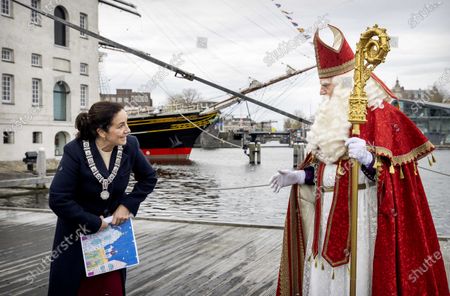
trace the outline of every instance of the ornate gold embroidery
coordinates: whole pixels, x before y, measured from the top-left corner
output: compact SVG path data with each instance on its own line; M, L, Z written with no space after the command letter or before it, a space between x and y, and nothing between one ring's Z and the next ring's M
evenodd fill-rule
M290 274L292 276L291 283L292 287L292 291L295 292L299 290L297 279L297 274L299 271L298 269L300 265L298 261L297 253L296 251L298 247L297 243L298 241L298 236L297 229L295 223L297 219L297 215L295 207L295 201L296 195L291 191L290 210L290 215L293 216L289 218L291 234L290 241L290 251L291 249L290 257L290 261L291 265Z
M290 290L289 287L289 274L288 270L289 266L288 256L287 252L288 248L288 243L287 239L288 235L285 231L283 238L283 244L280 268L279 273L280 271L280 295L288 295ZM285 229L287 229L287 227L288 219L286 219L285 225Z
M386 148L378 146L369 146L368 148L370 152L374 152L378 156L384 156L389 158L394 166L398 166L399 165L408 163L419 159L423 157L434 149L434 145L428 141L420 146L415 148L406 154L395 156L393 155L392 151Z
M340 265L348 262L348 258L338 262L331 263L332 261L326 254L328 247L328 246L330 231L329 227L326 227L325 239L323 245L323 250L322 255L325 260L332 266L338 266ZM327 222L331 225L333 223L334 211L336 207L337 199L333 198L329 216L329 222ZM334 195L336 196L338 195L339 187L339 182L336 182ZM349 246L350 242L350 234L348 237L347 246ZM350 196L350 190L351 186L348 186L348 196ZM350 210L350 199L348 199L349 207ZM350 219L350 214L349 217Z
M323 69L318 68L319 77L322 78L326 78L335 76L354 70L355 64L355 60L353 59L341 65L329 68Z

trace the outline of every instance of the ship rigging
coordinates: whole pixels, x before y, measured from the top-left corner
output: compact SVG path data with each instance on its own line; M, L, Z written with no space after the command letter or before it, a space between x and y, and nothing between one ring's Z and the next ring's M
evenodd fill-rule
M175 72L175 77L179 77L191 81L197 81L204 84L232 95L232 97L224 101L217 104L200 114L200 110L195 112L186 112L178 114L154 114L148 113L130 117L128 122L132 132L139 140L143 153L153 159L187 159L189 156L194 143L196 139L205 128L214 123L218 116L219 110L243 101L247 101L290 118L308 124L312 123L307 120L282 110L249 97L246 94L287 79L296 75L306 72L316 67L312 66L299 70L291 71L287 74L260 84L252 85L248 88L238 92L232 90L183 70L179 68L152 57L149 53L134 49L125 45L119 43L60 18L39 9L35 8L16 0L11 0L19 5L52 19L84 34L99 40L100 45L107 48L121 51L132 54L138 57L151 62L171 71Z

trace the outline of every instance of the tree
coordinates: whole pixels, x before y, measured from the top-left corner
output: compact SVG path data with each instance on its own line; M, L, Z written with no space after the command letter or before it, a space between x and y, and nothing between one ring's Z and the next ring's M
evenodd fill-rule
M432 88L426 91L425 96L427 101L430 102L440 103L443 102L444 98L443 96L436 86L433 86Z
M284 130L293 129L299 129L303 127L304 127L304 123L298 121L290 118L285 118L283 126ZM294 115L301 118L306 118L305 114L301 111L300 110L296 110L295 112L294 110Z
M437 84L437 86L435 85L433 89L436 88L441 100L439 101L443 103L448 103L450 100L450 91L448 87L448 84Z
M171 104L175 105L179 104L187 106L202 100L203 99L201 95L197 90L192 88L187 88L189 89L183 89L181 94L176 94L172 96L171 95L168 99L169 104Z

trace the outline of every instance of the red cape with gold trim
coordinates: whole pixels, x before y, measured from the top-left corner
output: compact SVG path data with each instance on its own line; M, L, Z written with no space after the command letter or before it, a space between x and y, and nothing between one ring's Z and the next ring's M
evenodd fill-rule
M417 168L417 160L430 153L435 148L410 119L392 105L384 102L384 107L373 110L367 109L367 123L360 126L361 138L365 139L377 159L377 171L378 224L373 264L372 295L376 296L387 295L450 295L442 255L426 197ZM282 254L278 278L277 295L302 295L303 268L306 242L303 236L302 214L299 204L298 188L295 184L291 190L285 224ZM309 155L298 169L308 166L313 158ZM347 242L349 230L345 228L345 235L336 239ZM349 247L335 242L328 242L334 247ZM335 218L329 229L340 223ZM348 213L347 209L340 209L340 213ZM427 271L418 273L417 270L425 270L425 266Z

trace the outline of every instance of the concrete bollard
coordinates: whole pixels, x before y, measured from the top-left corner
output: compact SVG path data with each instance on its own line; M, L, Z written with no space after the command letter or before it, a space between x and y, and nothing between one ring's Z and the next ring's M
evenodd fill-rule
M249 154L249 163L251 164L255 164L255 148L256 150L255 144L256 143L252 142L248 144Z
M257 160L257 164L260 164L261 162L261 145L258 141L258 143L256 143L255 152Z
M248 144L249 152L249 163L252 164L260 164L261 162L261 144L259 143L251 142Z
M38 178L42 178L46 176L46 159L45 150L42 146L41 148L39 148L36 165L36 169L38 176ZM41 188L45 188L45 183L38 183L36 186L36 187Z

